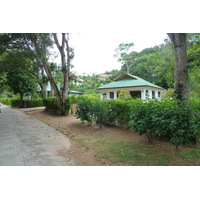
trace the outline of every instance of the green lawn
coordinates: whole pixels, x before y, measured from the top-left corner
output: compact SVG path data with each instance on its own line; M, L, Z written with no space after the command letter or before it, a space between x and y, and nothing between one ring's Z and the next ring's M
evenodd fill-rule
M93 140L89 139L85 139L77 140L84 146L92 149L97 152L97 157L103 160L110 165L131 166L181 166L200 165L200 147L194 147L196 146L188 147L180 146L178 150L175 150L175 147L173 145L163 142L158 141L154 144L134 144L127 142L117 141L117 137L113 142L112 138L109 140L108 138L104 139L103 137L99 139Z

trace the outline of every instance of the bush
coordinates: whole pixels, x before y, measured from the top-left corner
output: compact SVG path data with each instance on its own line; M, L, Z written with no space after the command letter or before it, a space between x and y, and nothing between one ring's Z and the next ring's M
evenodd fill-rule
M164 100L160 102L158 101L152 101L140 104L136 104L136 105L132 107L131 116L130 126L132 131L136 132L141 135L141 134L145 134L149 137L149 141L151 141L153 135L164 136L170 136L170 143L175 144L177 149L179 144L187 144L191 142L196 136L195 127L199 126L199 121L198 123L196 119L191 108L191 104L187 102L176 102L173 100Z
M84 122L85 120L88 124L92 124L94 122L101 127L104 124L109 123L115 125L125 126L130 128L130 130L139 134L140 135L147 134L150 143L154 135L161 136L166 136L170 138L170 143L175 144L177 149L180 144L187 144L191 142L197 141L200 137L200 100L195 99L190 101L178 102L174 100L167 99L160 101L153 100L151 101L143 101L140 99L136 99L102 100L96 97L84 95L77 97L77 107L76 116Z
M68 99L70 99L71 103L74 104L76 103L78 96L71 95L73 96L68 96Z
M155 133L155 130L157 126L157 120L158 116L155 115L158 115L157 109L159 101L158 103L157 101L153 102L154 101L146 102L138 101L138 102L132 105L131 110L130 123L129 121L130 130L139 134L139 135L146 134L147 134L150 143L152 139L152 137Z
M193 129L195 133L196 137L196 142L199 142L200 140L200 99L196 98L192 99L190 99L190 104L192 112L192 117L193 117L192 119Z
M82 122L86 121L90 126L94 121L99 127L103 127L101 126L106 123L107 109L107 107L105 101L100 100L98 97L95 97L91 95L83 95L77 97L77 107L76 114L77 118L80 118Z
M31 107L42 107L43 105L43 99L42 98L39 98L35 99L29 99L23 100L24 102L25 107L28 107L26 108Z
M6 105L9 105L9 98L0 98L0 102Z
M24 101L22 102L22 106L19 99L10 99L9 102L10 106L13 107L24 107L23 104L24 106Z
M88 124L92 124L94 122L101 127L102 127L102 125L107 123L115 125L124 126L128 126L130 119L130 109L131 105L135 102L140 101L141 103L141 100L128 100L130 99L124 100L102 100L97 97L96 97L89 95L83 95L78 97L77 98L77 105L76 116L82 120L82 122L86 121Z
M127 126L129 125L130 117L130 111L132 104L133 104L138 101L136 100L126 100L120 99L122 100L108 100L106 101L108 109L107 119L107 123L109 123L115 125L123 126Z
M50 111L51 111L59 113L60 111L59 106L58 108L56 97L47 97L49 98L44 98L43 100L43 104L49 112ZM68 114L71 107L71 98L67 98L69 99L66 99L65 104L66 113Z
M10 99L9 102L10 106L13 107L29 108L30 107L39 107L43 106L43 99L41 98L37 98L39 99L25 99L21 101L18 99Z

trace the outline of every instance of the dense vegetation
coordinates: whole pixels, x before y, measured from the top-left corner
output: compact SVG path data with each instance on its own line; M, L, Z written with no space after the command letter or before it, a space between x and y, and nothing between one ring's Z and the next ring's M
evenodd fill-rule
M22 97L26 92L38 96L39 85L41 89L40 97L47 97L47 93L45 90L47 83L50 79L47 73L46 74L41 59L41 53L46 54L46 58L48 62L50 56L50 50L54 42L49 34L31 34L1 34L0 40L1 44L0 55L0 87L1 97L13 96L15 94L21 94ZM69 77L70 90L77 90L85 93L86 94L96 94L100 92L95 89L104 84L109 83L128 71L129 73L140 77L146 80L154 83L166 89L174 88L174 49L171 41L168 38L164 40L163 44L149 48L146 48L139 52L134 51L134 43L129 43L127 44L123 43L118 46L115 51L115 55L121 64L121 69L119 70L106 71L105 74L113 75L109 77L103 77L98 74L86 74L80 75L78 78L71 73ZM200 63L200 34L196 33L191 34L187 34L187 50L189 74L189 80L190 94L194 97L200 97L200 80L198 75L200 71L199 65ZM63 89L64 83L62 66L59 66L54 63L47 62L50 71L51 71L51 77L58 86L60 91ZM30 46L32 44L31 36L37 37L39 42L40 41L44 43L43 48L47 48L43 52L29 51L26 42L30 42ZM71 58L73 58L73 50L70 49ZM77 84L78 80L82 78L83 82ZM10 43L15 40L14 44ZM15 69L16 73L13 73ZM13 84L14 81L17 84Z
M187 144L193 142L197 142L200 135L200 99L191 99L187 101L182 102L178 102L174 100L152 101L148 101L144 102L139 99L131 100L127 99L111 100L100 100L99 98L92 96L79 96L77 99L77 110L76 112L77 118L81 118L82 122L86 121L88 124L92 124L94 122L102 128L102 125L107 123L130 128L130 130L135 132L140 135L147 134L150 143L153 136L164 137L170 137L169 143L175 144L177 149L179 144Z
M51 84L51 87L57 99L57 104L60 110L61 115L66 115L65 105L65 101L67 98L69 89L70 71L72 67L71 61L74 57L73 49L69 45L69 34L63 33L59 36L63 39L60 45L58 38L59 37L56 33L51 34L49 33L0 33L0 78L1 90L8 90L15 94L20 94L20 101L22 101L25 93L29 92L33 93L37 91L37 90L41 90L42 96L43 98L46 93L46 88L48 80ZM52 52L54 43L56 45L60 54L61 61L61 65L56 66L56 73L54 68L55 63L51 64L49 60L53 57L55 57L55 52ZM60 84L57 84L55 77L57 71L59 74Z
M56 101L56 97L51 97L47 98L44 98L43 100L43 104L49 112L50 111L51 111L59 113L60 110L58 106ZM69 98L65 100L65 109L67 114L68 114L71 107L71 103L72 101L70 97L67 97Z
M75 90L79 90L85 92L85 94L90 94L99 93L95 89L100 86L110 82L116 79L123 74L127 72L127 67L130 74L138 76L146 80L162 87L166 89L174 88L174 66L175 62L173 45L169 38L165 39L163 44L149 48L146 48L140 52L134 51L134 44L132 43L129 44L123 43L118 46L115 51L115 55L121 63L121 69L119 70L106 71L105 74L113 75L110 77L102 77L97 74L85 74L79 77L85 81L79 85L72 84L71 87ZM189 74L189 79L190 95L198 97L200 96L200 80L199 76L200 70L200 33L193 34L187 34L187 50L188 62L187 62Z

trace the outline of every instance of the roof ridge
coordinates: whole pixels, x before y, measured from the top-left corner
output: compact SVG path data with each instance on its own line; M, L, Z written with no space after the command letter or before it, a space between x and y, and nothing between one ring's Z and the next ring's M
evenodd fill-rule
M161 89L165 89L161 87L152 83L141 78L130 74L125 74L123 75L114 81L105 85L98 87L97 89L109 88L126 87L130 87L134 86L132 87L146 86L159 88ZM122 79L127 75L133 78L127 79ZM132 80L134 83L132 86ZM129 83L130 81L131 85L129 85L128 81ZM123 82L125 83L126 82L125 86L123 83Z

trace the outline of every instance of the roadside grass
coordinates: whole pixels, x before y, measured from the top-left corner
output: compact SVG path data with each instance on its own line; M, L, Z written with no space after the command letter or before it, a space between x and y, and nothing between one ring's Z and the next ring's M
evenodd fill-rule
M110 165L123 166L181 166L196 165L200 165L200 147L186 147L182 146L177 150L175 150L174 146L167 143L157 141L155 144L133 144L129 142L119 141L115 138L115 141L109 140L104 138L93 140L84 138L77 140L79 143L85 147L93 149L97 153L96 156L100 159L104 160L106 162Z
M200 164L200 146L196 146L198 147L195 147L191 149L186 149L182 151L178 151L177 150L176 155L180 157L186 162L192 165L196 165L199 166Z

